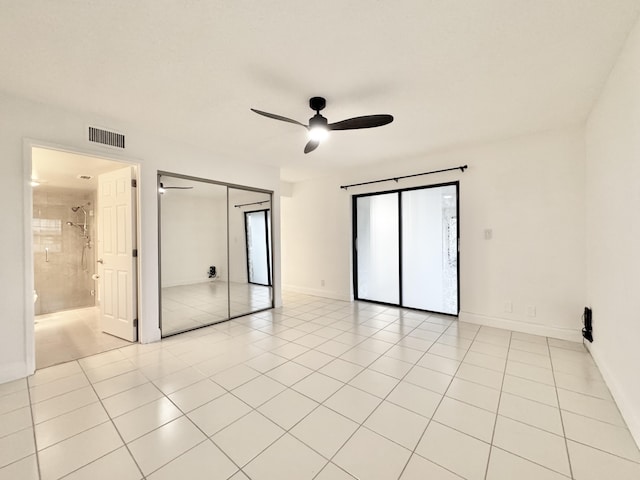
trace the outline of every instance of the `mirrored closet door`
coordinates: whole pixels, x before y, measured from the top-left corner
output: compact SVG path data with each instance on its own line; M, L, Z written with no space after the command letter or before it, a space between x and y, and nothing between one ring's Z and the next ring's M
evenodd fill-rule
M158 178L160 269L160 304L162 337L221 322L243 315L273 307L271 247L271 192L260 191L182 175L160 172Z

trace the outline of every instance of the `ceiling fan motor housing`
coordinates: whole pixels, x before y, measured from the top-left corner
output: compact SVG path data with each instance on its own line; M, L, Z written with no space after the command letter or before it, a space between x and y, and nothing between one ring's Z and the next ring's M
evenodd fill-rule
M314 128L322 128L327 129L328 122L327 119L317 112L313 117L309 119L309 130L313 129Z
M318 112L324 109L326 105L326 101L325 98L321 97L311 97L309 101L309 105L311 109L317 112Z

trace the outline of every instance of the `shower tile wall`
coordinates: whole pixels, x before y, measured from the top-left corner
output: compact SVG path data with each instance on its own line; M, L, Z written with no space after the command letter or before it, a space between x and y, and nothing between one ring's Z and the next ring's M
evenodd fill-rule
M59 311L92 306L96 304L95 297L92 293L96 286L92 276L95 272L95 237L96 233L94 212L96 196L95 191L62 188L41 185L33 190L33 227L35 288L38 296L35 306L35 314L40 315ZM84 214L81 209L74 213L71 208L80 205L86 205L88 239L83 238L82 229L67 224L67 222L82 225L84 221Z

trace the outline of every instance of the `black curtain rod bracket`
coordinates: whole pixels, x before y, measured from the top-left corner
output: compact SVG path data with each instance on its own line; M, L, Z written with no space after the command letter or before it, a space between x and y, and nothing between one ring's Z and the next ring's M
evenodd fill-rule
M393 177L384 179L365 182L340 186L340 188L346 190L351 187L353 187L365 185L385 182L389 181L393 181L397 182L402 179L445 172L457 170L459 169L462 173L469 167L466 165L461 166L444 169L403 176L397 177Z

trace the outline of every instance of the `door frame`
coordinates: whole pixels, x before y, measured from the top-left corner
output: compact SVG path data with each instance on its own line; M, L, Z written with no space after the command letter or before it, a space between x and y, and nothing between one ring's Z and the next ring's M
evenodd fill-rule
M141 165L139 161L130 157L126 157L100 149L88 148L64 145L48 141L30 138L23 138L23 199L25 207L23 213L24 264L25 272L24 294L25 328L25 344L27 371L34 372L36 368L35 333L35 327L34 323L35 311L33 299L34 281L34 266L32 236L33 200L33 188L30 184L32 172L32 154L33 148L38 148L94 157L117 162L135 167L139 187L141 175ZM134 210L136 215L135 232L138 246L142 244L142 236L140 206L140 188L136 188L135 193L136 206ZM137 299L138 319L143 318L141 311L140 293L142 293L141 256L137 255L137 269L138 273L134 288ZM137 327L138 332L137 337L140 343L140 323Z
M460 314L460 203L460 181L453 181L442 183L418 186L399 189L378 191L352 195L352 273L354 300L398 307L404 309L421 311L456 317ZM402 306L402 279L403 275L402 268L403 251L402 244L402 192L442 187L456 186L456 219L457 225L456 232L457 240L456 244L457 248L457 263L456 267L457 295L457 313L455 314L420 309L411 307ZM399 242L398 269L399 291L399 303L397 304L359 298L358 293L358 271L357 267L358 263L357 238L357 198L366 197L394 193L398 195L398 220L399 224L398 228Z
M270 249L270 223L268 219L271 209L263 209L259 210L252 210L243 212L244 214L246 260L247 268L247 279L248 283L257 285L273 287ZM250 277L249 247L248 242L248 224L247 219L249 214L254 213L258 213L262 211L264 215L266 238L267 273L268 279L268 284L263 284L255 282L251 282Z

